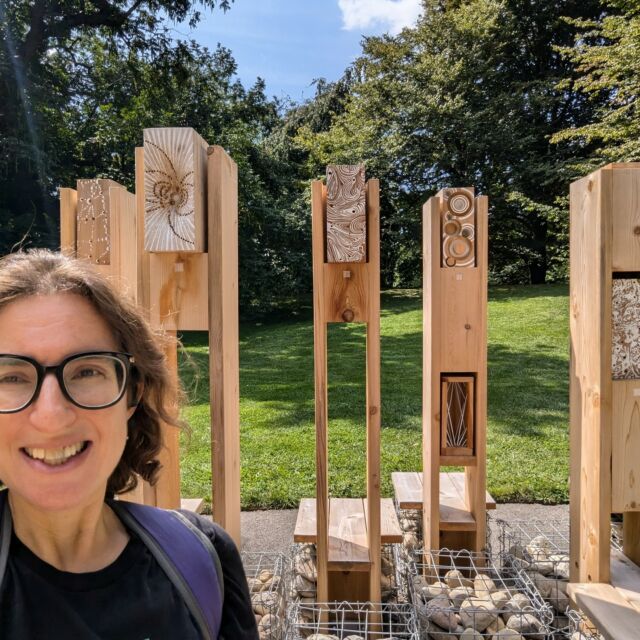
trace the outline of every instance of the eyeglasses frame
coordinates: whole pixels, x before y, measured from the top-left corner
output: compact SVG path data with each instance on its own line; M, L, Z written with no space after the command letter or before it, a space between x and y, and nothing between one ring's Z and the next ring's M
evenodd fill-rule
M37 375L36 387L30 400L17 409L5 410L0 409L0 414L8 414L20 412L28 407L36 401L39 395L45 376L50 372L54 373L63 396L74 405L84 410L97 410L110 407L118 403L126 392L131 380L131 373L135 360L132 354L124 352L104 351L88 351L70 355L56 365L45 366L28 356L0 353L0 358L11 358L30 363L36 369ZM92 407L83 405L75 401L67 391L63 375L64 368L70 361L84 356L111 356L119 360L125 367L124 383L118 397L108 404Z

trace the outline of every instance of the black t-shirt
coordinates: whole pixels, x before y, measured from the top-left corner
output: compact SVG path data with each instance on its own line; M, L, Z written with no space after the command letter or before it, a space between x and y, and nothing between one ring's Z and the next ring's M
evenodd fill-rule
M140 539L133 534L125 549L113 563L100 571L79 574L60 571L38 558L13 533L5 576L0 593L0 640L202 640L198 630L184 601ZM245 576L238 550L226 532L209 521L190 512L181 512L212 539L220 559L224 577L224 600L220 638L226 640L257 640L258 634Z

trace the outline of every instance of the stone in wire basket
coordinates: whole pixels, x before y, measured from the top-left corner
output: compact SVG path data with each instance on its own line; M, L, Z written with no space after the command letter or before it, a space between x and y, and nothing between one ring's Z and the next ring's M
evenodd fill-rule
M260 640L280 640L284 637L285 615L285 595L287 591L286 579L289 573L288 568L289 560L283 553L253 552L243 552L241 556L243 565L247 578L253 610L257 622Z
M410 588L423 638L434 640L462 640L499 639L522 640L526 638L546 639L553 616L550 606L544 602L527 577L504 573L488 553L441 549L415 552L412 566Z
M287 640L420 640L414 609L411 605L390 603L358 603L340 602L317 604L312 604L296 601L289 606L287 620Z
M556 630L567 630L569 622L567 612L570 603L567 593L569 577L569 521L555 520L540 521L536 520L510 521L498 520L499 532L500 550L506 570L517 575L526 575L532 581L540 595L553 608L555 617L552 626Z
M317 568L316 559L316 546L312 543L301 543L293 545L291 552L291 575L289 581L289 598L293 600L301 600L306 603L314 603L316 599ZM382 548L381 563L381 597L383 602L399 602L406 601L406 579L404 579L405 591L402 591L403 579L402 570L404 566L401 562L399 544L384 544Z

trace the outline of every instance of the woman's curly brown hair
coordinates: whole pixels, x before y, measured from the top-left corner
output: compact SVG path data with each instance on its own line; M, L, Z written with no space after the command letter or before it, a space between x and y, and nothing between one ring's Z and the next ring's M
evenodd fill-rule
M154 334L140 309L124 295L120 294L108 280L85 262L49 250L38 249L8 255L0 259L0 309L21 298L66 293L79 295L88 300L108 325L121 349L133 355L135 359L128 401L138 405L128 424L129 437L120 461L108 480L107 496L132 490L137 484L137 474L150 483L155 483L160 466L157 457L162 446L161 423L179 427L178 408L181 395L178 383L168 369L163 344L166 339Z

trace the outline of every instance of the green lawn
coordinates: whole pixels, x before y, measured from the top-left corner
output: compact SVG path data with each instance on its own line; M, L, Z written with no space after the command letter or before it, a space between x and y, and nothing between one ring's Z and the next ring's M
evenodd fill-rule
M565 502L568 498L568 302L566 285L491 287L489 302L489 397L488 488L498 501ZM269 508L296 507L300 498L314 496L313 326L308 308L295 317L242 325L240 351L242 491L242 508ZM421 470L421 339L422 327L421 290L383 292L381 326L382 376L382 451L383 493L391 496L390 472ZM330 492L337 496L356 496L365 494L365 443L364 412L365 334L363 325L329 325L329 404ZM182 358L181 373L190 394L191 403L184 412L192 435L184 437L181 458L183 496L210 496L210 456L206 334L194 333L183 336L191 365Z

